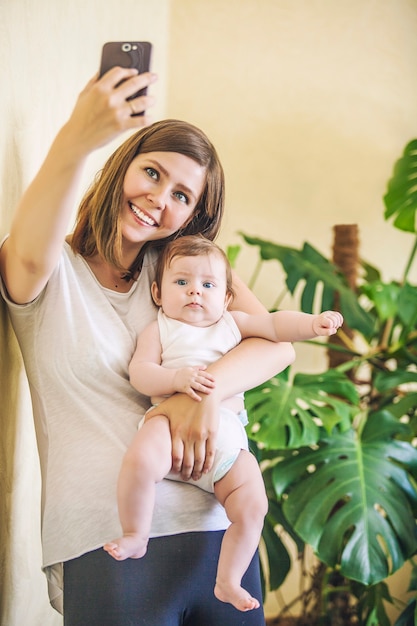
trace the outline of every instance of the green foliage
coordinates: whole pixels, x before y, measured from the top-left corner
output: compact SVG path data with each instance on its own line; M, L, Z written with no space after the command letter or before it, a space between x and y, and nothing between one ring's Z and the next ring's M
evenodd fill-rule
M318 297L318 285L323 289L319 303L320 310L330 310L333 306L335 294L339 295L344 316L350 327L355 328L368 337L372 332L374 327L373 316L367 311L362 308L358 301L357 295L348 287L344 278L333 264L327 260L310 244L304 243L302 250L275 245L270 242L253 238L241 233L242 237L248 244L258 246L261 260L270 260L274 259L280 262L287 274L286 284L290 293L294 293L301 280L304 282L301 298L300 306L303 312L312 313L314 300Z
M416 232L417 189L416 178L417 180L417 139L414 139L405 147L403 155L395 164L393 175L388 184L388 188L384 200L386 206L385 215L385 219L388 219L395 215L394 226L398 229L414 233Z
M258 276L263 262L276 261L285 272L287 289L293 295L300 294L299 308L305 312L333 309L337 300L350 333L339 332L339 345L327 344L327 350L336 349L344 356L340 365L315 375L302 373L293 376L290 369L245 394L250 424L247 429L262 468L270 504L263 537L266 549L269 589L279 589L291 567L291 558L281 537L282 528L295 541L299 552L309 545L328 572L317 584L321 585L321 613L314 624L331 623L323 617L325 598L338 593L328 582L336 573L356 603L356 624L389 626L384 604L396 602L389 595L386 579L417 553L417 453L415 442L417 435L417 286L410 281L409 274L417 253L416 221L417 201L417 139L408 144L396 165L385 196L385 220L393 218L393 226L414 235L403 275L398 281L384 282L381 272L365 260L360 261L360 283L352 290L338 268L308 242L297 249L240 233L245 243L258 249L259 259L254 275ZM398 626L413 624L417 603L411 602L397 622ZM239 251L235 247L232 254L235 260Z
M340 564L340 571L345 577L367 584L378 583L401 566L417 548L417 532L413 512L416 508L417 494L408 472L417 468L417 451L406 442L394 438L406 428L386 411L369 416L361 433L351 430L322 437L317 448L303 448L274 467L273 478L275 492L280 499L284 499L283 512L299 536L313 547L320 560L333 567Z
M387 602L393 604L393 600L389 592L387 584L383 582L380 582L369 589L368 593L363 593L359 596L358 611L361 618L361 622L366 626L389 626L390 624L389 619L386 612L384 603Z
M280 374L246 394L246 406L249 417L248 434L252 440L262 443L265 449L296 448L317 443L320 435L318 423L322 423L329 433L337 423L344 429L349 427L354 408L349 402L356 404L359 398L356 388L343 374L332 369L317 376L298 374L292 383L287 382L285 374ZM344 397L348 402L343 402Z

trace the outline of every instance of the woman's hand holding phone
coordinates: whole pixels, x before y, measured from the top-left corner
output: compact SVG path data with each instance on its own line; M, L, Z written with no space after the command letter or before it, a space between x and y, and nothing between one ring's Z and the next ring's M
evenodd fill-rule
M115 67L136 69L138 75L149 73L150 69L152 46L149 42L135 42L125 41L123 42L108 42L103 46L99 76L102 77ZM149 83L144 85L138 83L139 87L132 92L128 93L126 99L129 104L130 112L130 116L139 116L144 115L148 101L142 97L147 95L147 87ZM117 88L121 85L117 82L115 88ZM132 87L132 80L130 85Z
M77 160L112 141L125 131L139 129L149 124L152 120L146 115L132 115L132 105L137 110L145 111L153 104L154 98L148 95L140 97L133 101L127 99L139 90L147 87L156 80L156 76L150 73L138 75L137 70L115 67L99 79L97 75L89 81L78 97L76 104L68 121L62 129L63 133L67 134L73 150L77 151L74 156Z

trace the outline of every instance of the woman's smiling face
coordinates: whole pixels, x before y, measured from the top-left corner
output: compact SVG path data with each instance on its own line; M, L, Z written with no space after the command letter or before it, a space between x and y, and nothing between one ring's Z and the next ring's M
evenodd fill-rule
M206 172L205 168L189 157L175 152L151 152L140 154L133 160L126 172L124 183L124 203L121 214L123 237L131 243L143 243L168 237L180 229L192 216L203 191L206 179Z

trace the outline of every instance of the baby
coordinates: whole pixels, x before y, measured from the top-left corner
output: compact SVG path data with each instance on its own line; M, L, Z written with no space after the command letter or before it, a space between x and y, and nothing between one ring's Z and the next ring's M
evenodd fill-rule
M300 341L334 334L343 322L342 315L334 310L315 315L291 311L282 311L252 315L239 311L227 310L233 299L232 272L226 256L216 244L198 235L178 238L166 246L159 259L155 281L152 285L152 297L159 307L158 318L141 333L129 368L131 384L139 391L150 396L155 406L168 395L177 392L186 393L196 401L202 400L199 394L209 394L215 386L215 379L205 368L247 337L260 337L276 342ZM245 427L247 423L242 394L222 402L214 463L211 470L192 483L214 494L224 507L231 523L223 537L214 592L219 600L230 603L243 612L257 608L261 605L241 585L241 580L258 546L268 505L262 475L256 459L249 451ZM156 483L167 477L174 480L182 480L179 475L171 473L171 439L168 419L162 415L143 420L122 464L118 487L119 514L124 535L103 546L115 559L140 558L145 554L152 520Z

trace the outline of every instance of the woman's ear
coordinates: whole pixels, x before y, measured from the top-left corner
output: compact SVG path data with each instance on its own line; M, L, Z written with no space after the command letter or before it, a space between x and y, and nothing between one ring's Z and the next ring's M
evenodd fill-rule
M159 289L155 281L154 281L151 286L151 294L154 301L157 306L161 306L161 302Z

